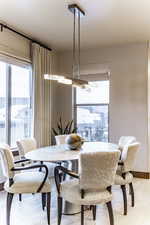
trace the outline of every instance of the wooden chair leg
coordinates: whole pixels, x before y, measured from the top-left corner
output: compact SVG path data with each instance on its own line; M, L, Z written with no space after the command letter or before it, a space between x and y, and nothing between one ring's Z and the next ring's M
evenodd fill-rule
M131 206L134 207L135 203L135 201L134 198L135 200L134 195L134 191L133 184L131 182L129 185L131 196Z
M84 225L84 205L81 205L81 225Z
M51 198L51 193L47 193L47 215L48 225L50 225L50 212Z
M121 185L122 192L123 194L124 208L124 215L127 215L127 199L126 190L126 186L125 185Z
M39 169L40 173L42 170L41 166ZM40 164L43 165L43 161L40 161Z
M114 219L112 206L111 201L106 203L108 210L110 222L110 225L114 225Z
M19 201L22 201L22 194L19 194Z
M42 209L44 210L46 206L46 193L43 193L41 194L42 198Z
M10 193L7 193L7 206L6 219L6 225L10 225L10 216L11 208L13 197L14 194Z
M58 206L58 225L62 224L61 223L62 213L62 202L63 204L62 199L63 198L59 197L57 199L58 204L57 208Z
M96 205L93 205L92 209L93 215L93 219L95 222L96 218Z

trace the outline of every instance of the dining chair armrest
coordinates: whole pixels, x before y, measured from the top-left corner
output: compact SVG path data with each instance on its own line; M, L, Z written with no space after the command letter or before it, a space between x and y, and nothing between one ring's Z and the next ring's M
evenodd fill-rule
M27 170L39 168L44 168L45 170L45 175L43 180L41 184L37 190L37 192L40 192L42 189L47 179L48 175L48 169L46 165L37 164L37 165L28 166L24 167L17 167L10 169L13 171L18 171Z
M22 160L17 160L13 162L16 164L26 162L31 161L28 159L20 159Z
M72 171L67 169L67 168L60 166L56 166L58 167L55 167L54 173L55 181L58 193L59 194L60 194L60 190L61 176L62 174L66 174L72 177L79 179L79 175L76 173Z

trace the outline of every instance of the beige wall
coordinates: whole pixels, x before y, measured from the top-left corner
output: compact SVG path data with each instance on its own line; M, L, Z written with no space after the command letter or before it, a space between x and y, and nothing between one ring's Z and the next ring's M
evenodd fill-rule
M135 170L138 171L148 171L149 165L148 154L148 111L147 92L148 70L148 47L146 41L145 43L135 44L130 44L121 46L109 47L93 50L82 51L81 58L81 65L86 65L89 69L89 65L98 64L102 64L109 68L111 72L110 79L110 124L109 122L110 141L117 143L120 136L125 135L134 135L141 144L141 148L136 161ZM57 102L56 113L57 115L63 112L64 117L68 119L72 118L72 93L70 88L65 85L60 85L59 89L57 89ZM71 64L72 66L71 52L65 52L59 54L59 73L67 73L67 74L71 73Z

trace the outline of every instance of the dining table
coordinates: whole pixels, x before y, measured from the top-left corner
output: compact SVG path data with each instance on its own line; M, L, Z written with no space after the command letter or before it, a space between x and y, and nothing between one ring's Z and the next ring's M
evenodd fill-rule
M52 163L66 161L70 162L71 166L71 170L75 172L78 172L78 160L80 152L89 152L102 151L100 152L107 151L105 152L113 151L117 151L118 149L118 145L112 143L104 142L84 142L84 143L80 149L74 150L70 150L69 146L66 144L56 145L43 147L35 149L25 154L25 156L26 158L34 161L45 162L50 162ZM80 212L80 206L67 202L65 202L64 207L64 214L67 215L73 215Z

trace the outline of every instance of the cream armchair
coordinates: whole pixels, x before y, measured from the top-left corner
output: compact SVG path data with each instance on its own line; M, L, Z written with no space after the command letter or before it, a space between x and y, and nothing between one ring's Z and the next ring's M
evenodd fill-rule
M58 225L62 224L61 223L62 211L62 203L63 199L67 201L81 206L81 225L84 225L84 206L87 205L91 206L93 210L93 219L96 219L96 204L106 203L108 209L110 220L110 225L114 225L113 210L112 211L111 199L112 201L111 187L114 182L117 166L120 154L119 150L113 152L96 152L80 153L79 162L79 175L72 172L63 167L59 166L55 168L55 179L58 195ZM60 176L64 173L67 174L74 178L76 178L61 182Z
M131 144L136 142L136 138L133 136L121 136L118 143L119 149L119 150L123 151L124 146Z
M47 213L48 225L50 225L50 211L51 191L51 187L50 182L48 178L48 168L44 165L33 165L25 167L16 167L14 162L12 153L8 145L0 148L0 154L2 159L3 169L4 169L6 174L7 174L7 180L4 186L5 191L7 191L7 213L6 211L7 218L6 216L7 221L7 225L10 225L10 214L12 202L14 194L31 193L42 193L47 195ZM33 170L38 168L42 168L45 169L45 173L37 171L30 171L31 169ZM17 162L21 163L27 160L25 159L18 161ZM23 171L25 172L15 173L19 171Z
M131 199L132 203L132 207L134 207L134 191L132 182L133 180L133 176L131 172L133 169L133 168L137 153L139 149L140 144L136 142L137 143L129 144L131 145L126 145L123 149L121 156L121 160L119 162L119 168L115 177L115 183L116 185L120 185L122 190L124 203L124 215L127 215L127 202L126 185L128 184L130 188Z
M21 159L25 159L25 154L36 149L37 149L37 143L35 138L24 138L26 139L18 140L16 142L19 152L19 154ZM54 176L54 169L56 165L55 163L49 163L45 162L44 165L46 165L48 169L48 177L50 178ZM42 193L42 203L43 211L46 205L46 194L44 193ZM20 193L19 195L19 199L21 202L22 198L22 196ZM42 171L42 167L40 167L39 170ZM28 161L33 164L29 159ZM43 162L40 163L43 164Z
M17 146L19 151L19 156L20 154L21 158L25 158L25 155L26 153L31 151L37 149L37 143L35 139L36 138L28 138L24 139L16 141ZM47 162L44 163L48 168L49 172L48 176L49 174L49 177L53 177L54 175L54 169L56 165L54 164L56 163L45 163ZM43 164L43 163L42 161L41 164Z

